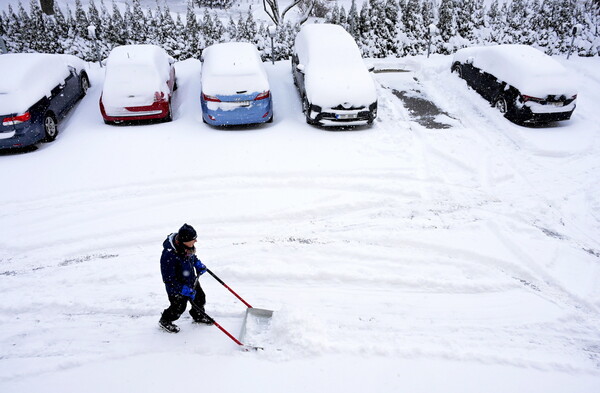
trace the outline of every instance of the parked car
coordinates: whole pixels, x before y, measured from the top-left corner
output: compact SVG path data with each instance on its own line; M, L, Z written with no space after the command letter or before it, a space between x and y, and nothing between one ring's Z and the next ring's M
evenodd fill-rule
M167 121L171 121L173 117L172 110L172 96L177 87L175 70L173 66L175 60L167 54L165 50L155 45L147 44L140 45L127 45L115 47L110 53L106 62L106 73L103 90L100 99L100 109L105 123L110 124L133 121L157 119Z
M350 126L372 124L377 115L377 97L374 81L361 56L360 51L352 36L339 25L327 24L310 24L303 26L296 37L292 59L292 70L294 82L301 96L303 110L307 123L328 126Z
M4 149L19 148L30 146L42 141L53 141L58 135L58 123L81 98L85 95L90 84L88 76L84 70L85 64L82 60L70 55L38 54L5 54L0 56L0 110L2 122L0 126L0 148Z
M273 122L272 100L268 78L259 53L257 49L253 44L240 42L231 42L212 45L204 49L202 56L201 97L202 116L205 123L218 126L251 124Z
M457 51L454 56L451 68L473 88L509 119L521 123L533 123L566 120L570 119L576 105L577 91L567 69L551 57L532 47L524 45L497 45L493 46L465 48Z

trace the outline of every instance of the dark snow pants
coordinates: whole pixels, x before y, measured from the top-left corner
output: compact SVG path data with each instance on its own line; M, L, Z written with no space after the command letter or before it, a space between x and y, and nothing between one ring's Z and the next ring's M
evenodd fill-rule
M188 297L181 295L168 295L170 306L162 312L161 321L172 322L177 320L186 309L187 304L190 299ZM204 306L206 302L206 297L204 292L198 282L194 288L196 292L193 302L204 312ZM201 318L201 315L193 306L189 312L194 320Z

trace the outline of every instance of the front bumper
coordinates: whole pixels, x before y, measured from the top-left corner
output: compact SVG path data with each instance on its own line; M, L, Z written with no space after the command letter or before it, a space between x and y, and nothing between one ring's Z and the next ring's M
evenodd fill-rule
M372 124L377 115L377 101L369 106L369 108L351 109L329 108L323 108L314 104L308 109L307 118L312 123L327 126L339 127L368 125Z

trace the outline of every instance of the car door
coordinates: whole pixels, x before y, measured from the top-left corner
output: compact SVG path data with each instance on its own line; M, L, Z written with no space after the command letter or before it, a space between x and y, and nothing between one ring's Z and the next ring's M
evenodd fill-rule
M75 104L82 94L81 82L80 75L78 75L77 70L73 67L69 66L69 75L65 81L65 87L63 91L64 96L67 102L65 108L65 112L71 107Z
M301 64L300 61L299 57L295 52L292 57L292 69L296 85L299 91L301 96L305 96L304 72L300 70L299 69L298 65Z

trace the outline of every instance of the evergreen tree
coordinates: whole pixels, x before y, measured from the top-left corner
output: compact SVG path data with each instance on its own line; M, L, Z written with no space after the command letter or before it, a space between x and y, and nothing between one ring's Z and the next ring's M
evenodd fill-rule
M402 16L405 38L403 53L414 55L421 53L425 45L424 39L427 35L427 31L423 19L423 12L419 0L407 0L404 9ZM428 3L426 0L423 5Z
M383 14L384 18L384 23L382 24L381 37L382 42L381 49L381 53L382 57L395 56L398 54L398 31L400 18L399 14L400 8L398 0L387 0L384 5L384 10Z
M182 51L182 59L191 58L199 58L201 54L201 51L199 43L199 25L195 15L194 6L193 0L189 0L187 6L186 17L186 21L184 33L184 47Z
M89 0L88 11L87 13L89 26L90 25L95 27L96 36L99 40L103 36L102 23L101 25L100 15L96 6L94 0Z
M131 30L130 35L131 40L135 43L144 43L148 34L147 29L147 21L141 6L140 0L133 0L132 5L132 17L130 21Z
M110 28L107 32L106 37L109 42L109 46L115 46L124 45L128 42L129 34L125 24L125 21L121 13L119 8L113 0L112 7L112 14L110 18Z
M441 0L439 11L439 16L438 27L441 39L444 43L448 43L452 37L457 36L457 29L455 17L453 0ZM443 45L443 49L442 53L450 53L449 45Z
M238 35L237 26L230 13L228 24L226 29L227 35L228 36L230 41L234 41L236 40Z
M84 10L82 5L81 0L75 0L75 36L86 39L88 35L88 30L89 22L86 14Z
M473 18L475 10L475 0L454 0L454 6L453 6L455 18L456 28L456 32L463 38L468 40L472 40L474 36L474 22Z
M356 4L356 0L352 0L351 7L348 13L347 22L347 30L352 37L358 42L360 41L360 36L359 17Z

